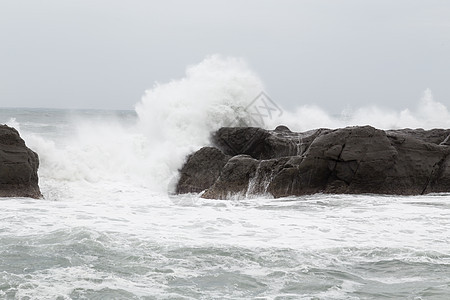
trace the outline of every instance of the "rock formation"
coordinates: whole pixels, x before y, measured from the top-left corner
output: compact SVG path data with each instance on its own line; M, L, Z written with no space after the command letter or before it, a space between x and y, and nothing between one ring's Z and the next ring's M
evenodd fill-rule
M337 129L319 129L301 133L291 132L286 126L279 126L274 131L248 127L223 127L212 135L211 140L214 147L203 148L190 156L181 170L181 177L177 187L177 193L206 191L201 196L207 198L225 199L233 195L247 196L269 193L275 197L295 196L316 193L372 193L383 194L416 195L434 192L450 192L450 130L439 129L427 130L419 129L381 130L368 126Z
M42 196L38 185L38 177L37 172L39 164L38 154L27 148L24 141L16 130L5 125L0 125L0 197L25 197L38 198Z
M198 193L212 186L220 174L222 169L230 158L231 157L224 154L216 148L212 147L204 147L188 157L183 169L180 172L180 178L176 189L176 193Z

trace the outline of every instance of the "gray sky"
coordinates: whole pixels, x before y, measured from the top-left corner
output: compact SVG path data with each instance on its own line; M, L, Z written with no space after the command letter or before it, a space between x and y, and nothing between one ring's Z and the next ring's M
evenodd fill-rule
M372 104L398 109L414 106L426 88L430 88L436 100L450 107L450 1L444 0L341 0L299 0L295 1L233 0L224 1L204 0L182 1L118 0L0 0L0 107L34 107L132 109L147 89L152 87L155 81L162 82L182 77L187 65L198 63L210 54L243 57L263 81L270 96L286 109L305 104L315 104L330 112Z

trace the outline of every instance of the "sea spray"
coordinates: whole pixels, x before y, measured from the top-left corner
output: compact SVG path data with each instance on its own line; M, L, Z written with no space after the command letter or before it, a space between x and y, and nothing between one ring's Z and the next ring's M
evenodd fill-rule
M304 131L319 128L339 128L349 126L357 126L370 125L380 129L421 128L425 129L440 128L450 128L450 113L445 105L435 100L430 89L426 89L422 97L413 109L407 108L397 111L372 105L366 105L361 107L344 109L340 115L334 116L328 113L323 109L317 106L309 104L299 105L292 111L285 111L281 117L268 120L270 128L281 124L287 125L291 130L298 131ZM304 101L299 98L299 104Z
M375 299L383 298L400 299L447 299L450 294L449 279L450 196L446 194L409 197L369 195L318 195L273 199L262 197L242 199L240 194L231 201L220 201L200 198L195 195L178 195L170 201L162 194L152 192L153 187L164 182L165 173L176 173L177 164L171 150L156 152L178 144L167 141L156 149L154 145L171 135L154 137L133 112L126 112L127 118L105 118L104 112L91 112L99 117L94 120L81 111L74 112L80 118L67 118L67 111L30 109L22 119L20 113L26 109L12 110L0 110L0 121L18 127L28 146L39 153L41 159L40 180L45 199L7 198L2 200L0 216L0 299L111 299L158 298L209 299L213 298L246 299L266 298ZM448 127L445 107L426 96L422 102L430 111L416 109L402 113L393 112L388 124L380 118L381 126ZM303 131L309 128L354 125L356 110L351 111L347 118L333 117L318 107L298 110L302 115L284 111L283 118L275 121ZM205 140L190 131L178 131L186 135L180 144L195 148ZM376 116L370 114L361 119L365 124L374 121ZM162 118L153 132L169 124ZM300 138L298 153L305 151ZM421 119L424 124L407 123ZM260 175L254 179L266 180Z
M202 62L187 68L185 77L163 84L155 84L153 88L146 91L141 101L136 104L137 121L129 124L119 118L89 119L81 114L76 118L72 118L73 130L65 139L63 143L56 144L52 141L34 133L24 133L30 146L39 153L41 161L40 175L42 179L49 181L79 182L88 184L102 182L118 182L147 187L156 192L167 192L166 188L181 166L189 153L209 143L210 133L224 126L245 126L250 124L250 118L245 108L263 88L263 84L242 59L226 58L215 55L207 58Z
M147 90L143 98L136 106L136 111L144 131L153 139L165 140L169 139L181 145L188 144L202 145L208 142L210 132L225 126L250 125L248 114L244 108L263 90L263 84L256 74L251 71L242 59L230 58L223 58L219 56L210 56L199 64L187 68L185 77L165 84L156 84L152 89Z
M242 59L226 58L215 55L207 58L199 64L187 68L185 77L165 84L156 84L152 89L147 90L141 101L136 106L136 111L139 117L139 125L142 131L150 140L152 146L151 155L157 157L157 161L165 161L168 165L165 171L164 178L176 175L176 171L182 164L189 153L209 143L210 133L224 126L241 126L250 125L249 116L245 108L263 88L263 84L256 74L252 72Z
M158 193L167 191L167 185L172 182L188 154L209 143L210 133L223 126L244 126L252 124L247 107L264 88L262 81L248 66L243 59L221 57L215 54L196 65L188 66L185 77L165 83L156 83L135 106L136 114L127 119L112 117L92 119L80 112L77 118L72 118L72 126L58 128L59 134L66 138L53 139L36 132L30 132L17 120L11 119L10 124L18 128L30 147L39 154L41 162L39 174L42 182L76 182L80 185L102 182L124 183L148 188ZM426 90L423 97L415 109L405 109L398 112L371 106L356 108L338 116L333 116L317 106L302 104L303 100L299 99L299 105L293 110L283 110L282 116L264 120L265 128L272 129L281 124L287 125L291 130L302 131L323 127L334 128L356 125L371 125L383 129L401 128L406 127L417 128L450 127L450 113L444 105L434 100L430 90ZM272 99L281 107L282 99ZM55 126L63 126L59 120Z

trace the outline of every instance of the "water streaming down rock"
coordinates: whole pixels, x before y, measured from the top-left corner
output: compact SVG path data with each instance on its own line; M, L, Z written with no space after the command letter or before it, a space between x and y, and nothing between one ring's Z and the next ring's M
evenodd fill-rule
M232 71L222 62L209 61L182 80L156 86L144 97L137 114L126 112L129 117L110 118L100 111L78 112L75 119L62 111L20 109L19 131L29 147L41 155L40 182L44 200L4 198L0 212L0 298L13 299L255 299L259 298L276 299L380 299L447 299L449 294L449 195L440 194L415 197L316 194L311 196L269 199L251 194L243 201L218 201L201 198L196 194L167 197L165 183L181 166L187 154L208 144L209 133L236 120L235 113L244 116L242 109L261 88L257 80L238 68ZM254 181L253 188L243 184L241 198L248 192L257 193L266 191L265 183L277 180L276 176L266 181L264 174L301 165L316 138L333 130L305 130L324 127L336 128L356 124L373 124L383 128L416 127L420 126L449 128L448 115L441 119L432 113L424 123L421 115L410 123L388 121L379 126L380 115L366 114L358 122L350 118L346 124L330 117L324 120L309 110L302 113L294 110L292 120L278 120L275 124L286 124L293 130L291 143L285 141L286 151L293 156L260 159L250 156L235 157L237 163L245 161L254 172L249 178ZM213 169L214 162L204 163L215 172L205 173L214 184L231 158L215 147L209 147L210 156L222 159L223 168ZM193 182L187 185L195 193L209 188ZM17 114L0 110L0 119L6 121ZM283 133L273 133L267 144L282 139ZM201 174L188 173L202 182ZM436 142L441 138L436 130Z
M257 166L254 174L249 181L248 187L245 196L246 198L255 197L262 197L268 195L267 190L273 178L274 173L272 169L266 169L271 167L267 165L267 161L260 160Z
M384 131L368 126L332 130L328 129L320 129L303 133L293 133L285 127L279 127L273 131L256 128L222 128L212 135L212 143L218 148L214 151L222 151L221 170L215 173L215 179L202 196L206 198L226 198L231 194L239 194L247 196L268 193L275 197L280 197L318 193L368 193L414 195L436 192L450 192L450 148L446 143L450 130L438 129L430 130L416 129L392 130ZM190 165L186 164L180 171L183 173L189 172ZM225 155L232 156L224 165ZM197 171L197 176L206 170ZM181 179L179 185L184 184ZM210 177L209 183L213 181Z
M201 63L187 67L185 77L165 83L157 84L146 92L141 101L136 104L136 120L125 126L113 120L106 122L88 122L82 118L75 120L75 128L67 135L67 128L61 134L64 139L64 145L58 145L41 135L29 135L24 131L24 137L31 148L39 153L41 160L40 176L44 176L52 180L85 180L89 182L98 182L106 180L137 183L158 192L166 192L168 183L174 178L183 164L187 155L209 144L208 138L210 134L224 126L248 126L250 120L249 113L245 108L264 88L262 81L247 65L242 59L228 58L215 55L206 58ZM418 110L388 114L382 110L376 114L372 111L363 115L357 111L343 122L339 117L332 117L319 108L313 109L304 106L300 106L290 111L286 110L279 119L267 120L266 125L285 124L294 130L303 132L292 132L286 127L280 127L269 135L262 129L248 130L241 135L232 134L227 138L226 155L248 154L257 159L265 159L287 156L302 156L316 137L322 133L321 129L304 130L326 126L332 128L356 124L376 124L380 120L384 120L380 115L394 115L381 125L381 128L396 128L400 126L433 126L448 127L450 118L447 110L438 102L434 102L430 92L426 92ZM272 148L258 150L257 141L265 137ZM208 188L194 186L194 192ZM441 113L430 117L438 109ZM425 120L422 111L428 112ZM189 192L183 188L178 192ZM215 144L219 145L221 141L215 140Z

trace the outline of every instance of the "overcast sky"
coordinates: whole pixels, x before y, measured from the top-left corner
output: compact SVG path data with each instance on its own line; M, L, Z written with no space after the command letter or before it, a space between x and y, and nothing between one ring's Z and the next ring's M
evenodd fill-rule
M265 84L268 94L285 108L308 104L315 104L330 112L372 104L397 109L411 107L420 99L424 90L430 88L436 100L450 107L450 1L444 0L341 0L280 0L265 1L261 0L220 1L208 0L178 1L122 0L0 0L0 107L96 108L113 109L133 109L146 89L151 88L156 81L163 82L182 77L187 65L199 63L209 54L219 54L244 58Z

